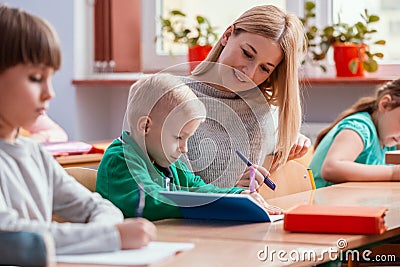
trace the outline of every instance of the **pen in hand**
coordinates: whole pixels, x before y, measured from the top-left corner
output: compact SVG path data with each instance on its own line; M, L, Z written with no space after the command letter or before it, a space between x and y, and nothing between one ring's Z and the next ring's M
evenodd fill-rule
M250 184L249 189L250 187L250 193L254 193L256 191L255 188L255 184L254 186L255 180L255 170L253 166L250 166Z
M267 176L264 176L264 182L271 190L275 190L276 186L274 182ZM245 162L248 167L249 165L249 167L253 165L239 150L236 150L237 155Z
M138 192L139 196L138 203L136 211L136 217L142 217L143 213L143 211L145 204L145 194L143 190L143 186L140 182L138 185Z

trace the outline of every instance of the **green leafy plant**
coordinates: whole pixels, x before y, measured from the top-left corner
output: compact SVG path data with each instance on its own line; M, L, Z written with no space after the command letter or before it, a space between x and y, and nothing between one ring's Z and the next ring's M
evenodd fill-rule
M307 36L309 40L308 46L309 48L312 60L317 61L325 59L330 48L337 42L350 42L362 45L365 47L365 56L360 56L358 60L362 62L364 69L368 72L375 72L378 68L378 64L375 58L383 58L383 53L379 52L372 52L370 49L370 44L385 45L386 41L382 40L372 41L371 35L377 32L377 30L372 28L371 24L379 21L380 17L374 14L370 14L366 8L362 14L360 14L361 20L352 25L341 21L340 15L338 18L338 22L332 25L327 26L323 29L319 29L314 25L311 24L311 19L315 17L315 3L306 0L304 8L305 8L305 17L301 19L305 27ZM355 73L357 70L357 60L353 60L349 65L351 72ZM324 65L322 70L326 70Z
M179 10L171 10L166 17L160 17L161 24L162 28L162 37L175 43L184 44L189 46L187 47L193 47L197 45L213 45L216 41L218 37L215 32L216 28L211 25L208 19L200 15L196 15L196 25L190 26L187 25L186 18L187 18L186 14Z
M312 24L311 25L312 19L316 18L315 9L315 3L307 0L304 4L304 12L305 10L304 18L300 18L304 26L308 42L308 53L302 63L304 64L308 61L312 61L317 62L326 58L327 51L328 49L321 51L319 42L320 38L319 35L320 31L318 27ZM318 66L323 70L321 71L326 72L326 66L322 64L318 63Z

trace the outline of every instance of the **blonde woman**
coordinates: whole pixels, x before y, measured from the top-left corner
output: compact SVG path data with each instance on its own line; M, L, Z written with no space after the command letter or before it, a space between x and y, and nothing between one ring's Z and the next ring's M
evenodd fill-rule
M189 141L188 155L193 171L207 182L223 187L239 186L249 188L249 169L234 152L239 150L248 157L250 161L257 165L263 164L266 155L274 155L270 163L272 169L278 168L289 159L300 157L305 154L311 144L309 139L299 133L302 115L301 110L298 79L298 68L305 51L305 37L303 27L296 15L286 13L273 5L255 6L245 12L227 28L206 59L198 65L186 82L207 107L207 119ZM268 171L261 166L257 166L257 187L261 184L265 175L269 175Z

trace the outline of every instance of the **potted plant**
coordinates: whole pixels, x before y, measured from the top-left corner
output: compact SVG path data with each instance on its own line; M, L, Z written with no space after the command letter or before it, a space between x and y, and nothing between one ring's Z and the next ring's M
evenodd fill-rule
M318 36L319 34L319 28L311 23L316 16L315 11L315 3L307 0L304 4L304 18L300 18L304 26L307 39L308 52L305 58L302 62L302 65L306 64L306 62L310 62L318 64L322 71L326 72L327 69L325 65L318 62L326 58L327 49L322 51L319 46L321 45L317 42L320 40Z
M175 43L188 45L188 57L190 64L190 68L192 71L199 62L205 59L218 37L215 31L216 28L211 25L208 19L203 16L199 15L196 16L196 25L187 25L186 18L187 18L186 14L179 10L171 10L166 17L160 17L162 32L162 37Z
M370 49L370 44L384 45L386 42L383 40L371 41L371 34L376 33L377 29L372 29L370 24L374 23L380 20L379 16L374 14L370 14L366 8L361 15L361 20L352 25L342 22L339 15L337 23L327 26L321 30L309 23L311 18L315 17L314 9L316 5L312 2L305 2L305 18L302 20L306 28L309 41L309 47L312 59L316 61L324 59L332 46L334 50L334 57L337 76L347 77L352 76L364 76L364 71L371 72L375 72L378 68L376 58L383 58L383 54L379 52L372 52Z

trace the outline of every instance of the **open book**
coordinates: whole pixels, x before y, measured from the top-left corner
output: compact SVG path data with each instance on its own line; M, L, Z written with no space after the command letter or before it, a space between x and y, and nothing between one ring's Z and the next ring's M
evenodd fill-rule
M177 191L162 191L161 194L168 198L180 207L183 217L190 219L208 219L231 220L253 222L272 222L278 220L283 219L283 215L269 215L266 210L261 207L250 195L242 194L228 194L206 193L187 192Z
M176 253L194 248L195 244L191 243L169 242L151 242L146 246L140 249L120 250L112 252L82 254L66 255L58 255L56 259L58 262L78 264L87 264L106 265L130 265L128 266L137 265L147 265L160 262L168 257L174 256Z

